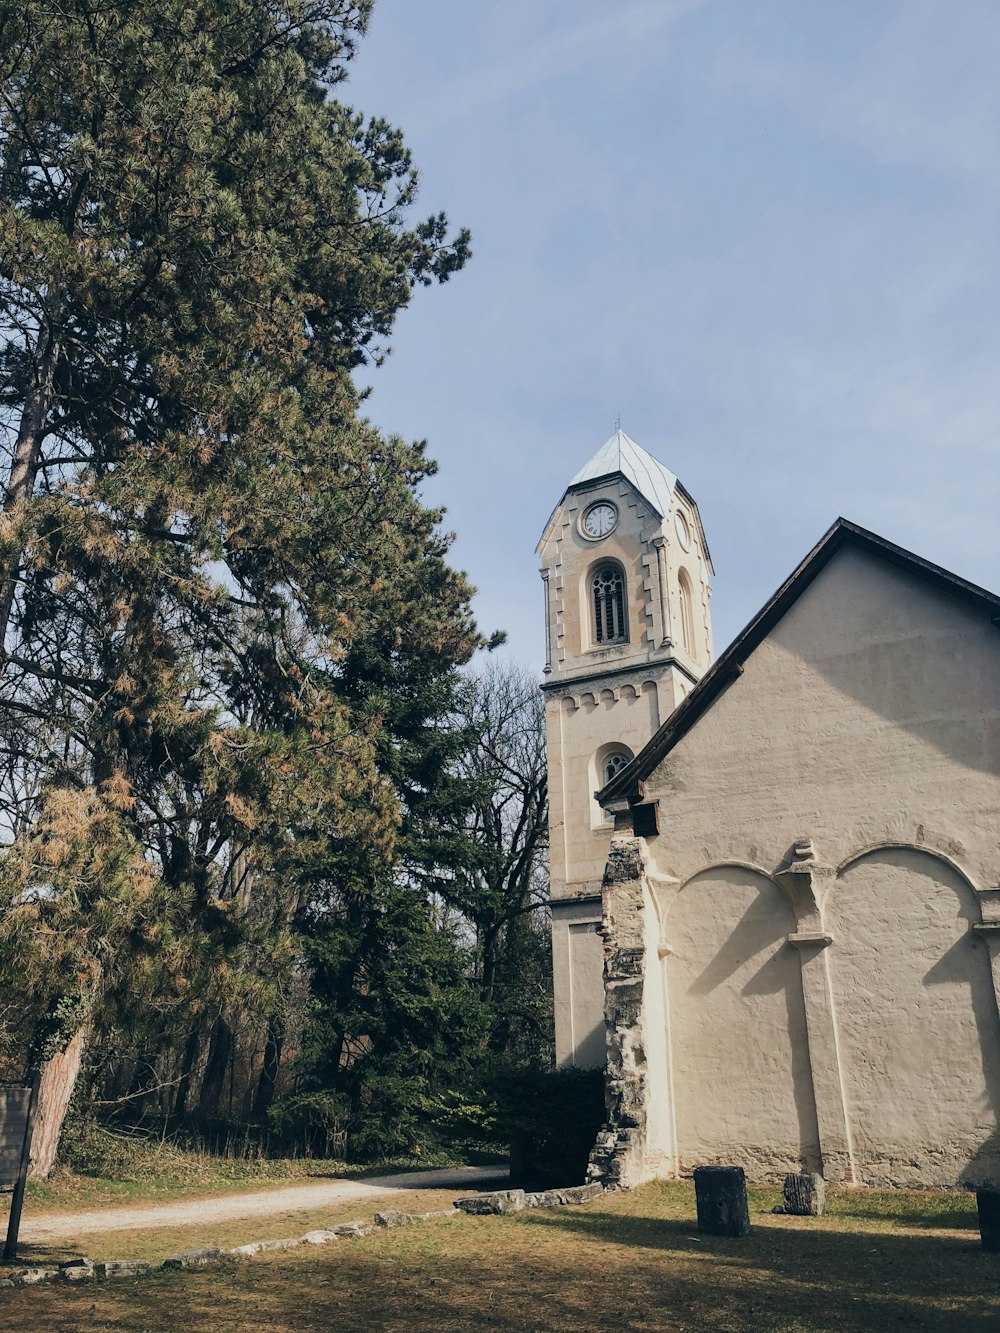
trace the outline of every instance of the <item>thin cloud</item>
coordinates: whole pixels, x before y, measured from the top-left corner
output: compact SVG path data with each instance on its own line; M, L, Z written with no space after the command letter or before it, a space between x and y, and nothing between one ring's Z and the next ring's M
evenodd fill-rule
M410 133L425 134L489 107L499 105L540 86L573 73L585 65L619 47L634 51L638 43L670 28L703 5L706 0L638 0L607 15L559 33L509 59L484 68L472 70L446 84L410 119Z

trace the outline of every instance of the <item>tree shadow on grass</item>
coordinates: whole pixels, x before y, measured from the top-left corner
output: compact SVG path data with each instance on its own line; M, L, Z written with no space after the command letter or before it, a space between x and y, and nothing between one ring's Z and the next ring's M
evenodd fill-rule
M693 1263L704 1278L738 1300L747 1286L763 1283L773 1296L772 1309L791 1322L774 1326L828 1332L905 1322L912 1328L950 1330L1000 1329L1000 1256L982 1252L976 1235L909 1235L890 1232L822 1229L807 1218L795 1219L800 1225L766 1225L757 1217L750 1237L739 1239L700 1235L694 1221L631 1216L589 1209L585 1212L534 1213L523 1217L527 1226L567 1232L598 1244L659 1251L682 1267ZM947 1222L930 1220L921 1212L916 1225L946 1227Z
M26 1333L83 1333L99 1326L140 1333L155 1329L183 1329L190 1333L236 1327L246 1333L330 1333L458 1333L467 1329L495 1333L578 1333L582 1329L638 1330L649 1333L858 1333L905 1325L908 1333L985 1333L998 1327L1000 1264L963 1238L848 1235L760 1227L744 1241L699 1237L689 1222L583 1211L473 1219L456 1226L417 1228L213 1272L155 1276L142 1282L79 1291L52 1289L0 1294L17 1300L18 1325ZM0 1299L0 1323L15 1307Z

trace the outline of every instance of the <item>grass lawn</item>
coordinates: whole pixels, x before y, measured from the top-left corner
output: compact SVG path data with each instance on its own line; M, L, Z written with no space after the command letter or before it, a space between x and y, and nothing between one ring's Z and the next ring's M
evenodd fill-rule
M599 1199L585 1207L527 1212L507 1217L436 1221L318 1248L303 1248L213 1270L87 1287L43 1287L0 1291L0 1327L35 1333L90 1331L244 1330L248 1333L370 1333L424 1333L478 1329L585 1333L593 1329L720 1333L841 1333L889 1329L993 1332L1000 1327L1000 1256L984 1254L978 1247L974 1202L968 1195L834 1192L822 1220L772 1216L777 1191L755 1191L752 1196L753 1235L741 1241L702 1237L695 1231L693 1191L688 1183L669 1183Z
M277 1212L271 1215L180 1226L146 1227L127 1230L101 1230L74 1241L64 1240L41 1243L22 1242L18 1248L18 1267L35 1266L50 1267L69 1259L86 1256L101 1261L123 1258L145 1260L157 1264L180 1251L209 1245L230 1248L253 1241L283 1237L297 1238L309 1231L353 1220L371 1221L374 1212L392 1209L407 1212L421 1212L450 1207L460 1192L456 1190L414 1190L410 1189L379 1197ZM0 1315L0 1331L7 1327Z

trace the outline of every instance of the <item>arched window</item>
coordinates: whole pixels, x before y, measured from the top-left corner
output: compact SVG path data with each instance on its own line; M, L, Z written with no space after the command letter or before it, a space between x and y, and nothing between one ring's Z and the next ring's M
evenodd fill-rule
M678 584L680 619L681 634L683 647L690 656L695 656L695 645L693 599L692 587L688 576L685 570L681 569L678 574Z
M628 637L625 613L625 581L621 569L613 565L606 565L598 569L592 579L592 591L594 611L594 627L595 641L598 645L626 641Z
M602 744L591 757L589 768L590 785L593 792L600 790L618 774L634 757L630 748L619 741ZM595 830L605 830L608 823L613 823L614 816L602 808L594 799L591 804L591 827Z

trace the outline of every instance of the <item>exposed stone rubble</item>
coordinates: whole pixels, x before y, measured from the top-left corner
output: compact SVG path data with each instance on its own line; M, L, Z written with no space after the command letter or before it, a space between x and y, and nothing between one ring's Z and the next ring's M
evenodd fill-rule
M605 1012L608 1057L605 1083L607 1120L590 1155L588 1178L606 1188L629 1187L648 1176L644 1166L646 1135L646 1060L643 1006L645 939L643 879L645 871L643 840L615 834L603 880L603 918L601 932L604 939Z
M313 1230L298 1238L279 1238L248 1243L228 1249L208 1246L184 1251L167 1259L159 1266L161 1270L187 1270L213 1266L234 1259L250 1259L260 1254L291 1249L304 1245L321 1245L369 1235L380 1229L387 1229L435 1219L460 1217L464 1215L493 1215L517 1212L529 1207L547 1207L583 1204L605 1192L598 1182L562 1189L527 1193L522 1189L503 1190L457 1199L453 1207L414 1214L393 1210L376 1213L372 1222L357 1220ZM27 1268L0 1271L0 1287L16 1287L60 1278L67 1281L106 1280L142 1276L152 1272L152 1265L147 1261L119 1260L96 1262L83 1257L61 1264L59 1269Z

